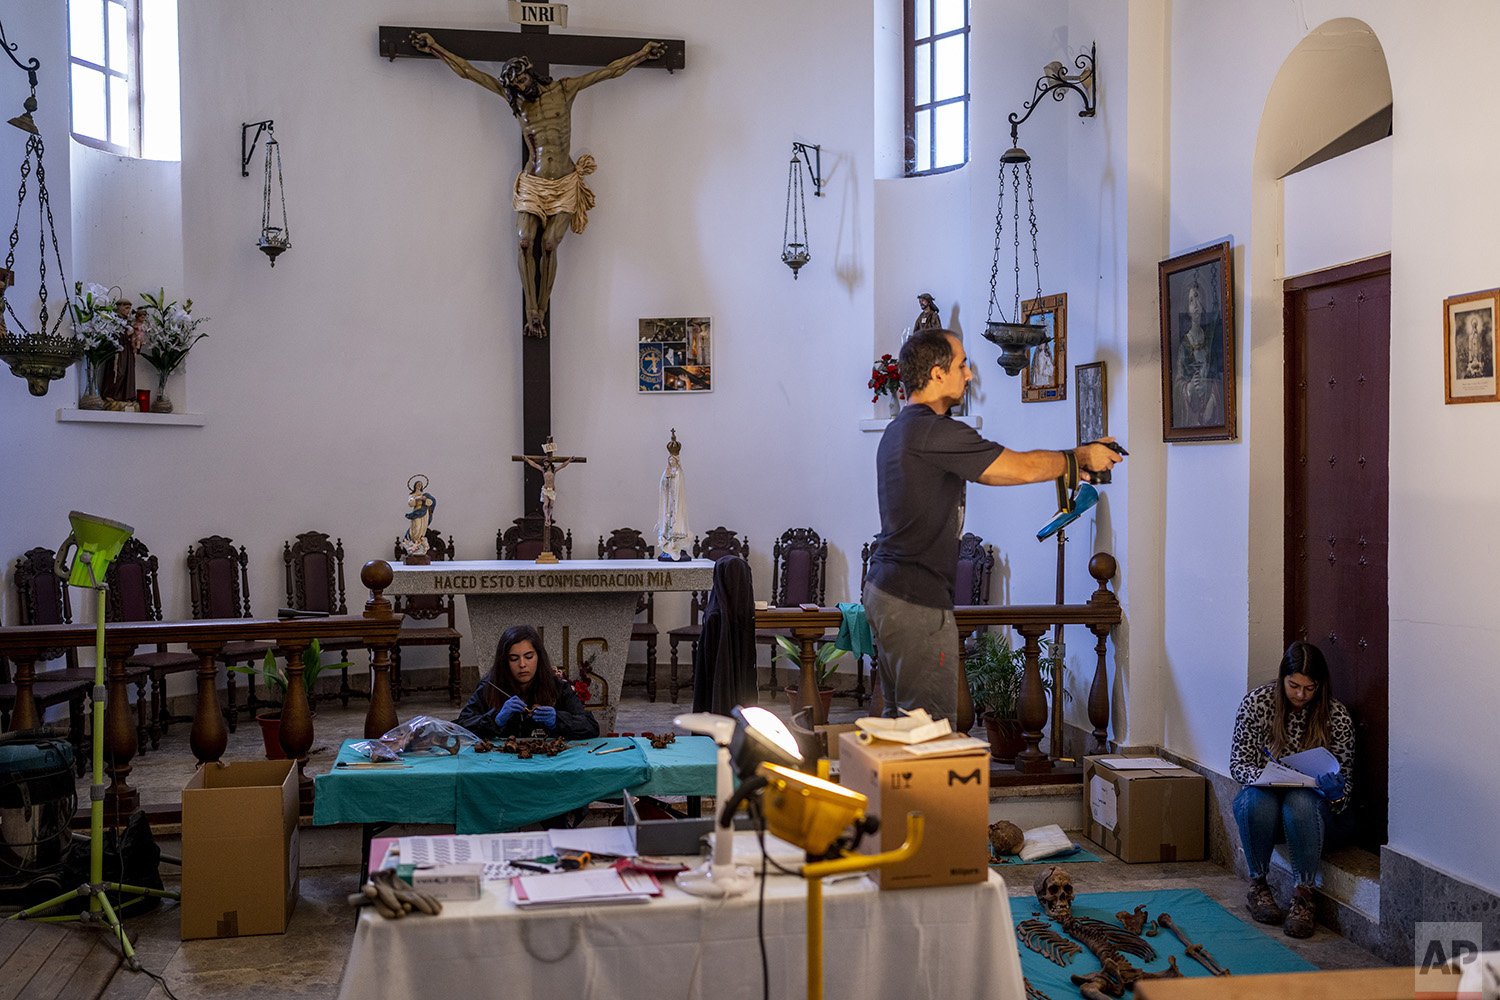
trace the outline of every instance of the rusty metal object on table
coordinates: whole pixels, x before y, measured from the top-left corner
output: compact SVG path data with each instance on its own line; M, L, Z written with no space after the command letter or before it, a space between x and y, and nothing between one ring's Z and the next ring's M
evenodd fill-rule
M1046 920L1031 919L1021 922L1016 928L1017 937L1027 948L1041 955L1059 967L1063 967L1071 963L1074 956L1083 950L1081 946L1053 930Z
M676 735L672 733L668 733L656 734L649 731L645 731L640 735L650 741L651 745L654 749L663 749L667 746L676 742Z
M1024 833L1016 824L1005 820L999 820L989 826L989 841L997 858L1003 855L1016 855L1024 842Z
M1023 983L1025 990L1025 1000L1053 1000L1050 996L1033 985L1029 980L1023 977Z
M1148 914L1144 904L1138 904L1133 912L1119 911L1115 915L1117 919L1124 928L1134 934L1141 935L1148 921Z
M1229 970L1221 965L1202 945L1193 943L1183 931L1177 926L1168 913L1160 913L1157 919L1158 923L1172 932L1185 945L1185 953L1202 965L1214 976L1227 976L1231 974Z

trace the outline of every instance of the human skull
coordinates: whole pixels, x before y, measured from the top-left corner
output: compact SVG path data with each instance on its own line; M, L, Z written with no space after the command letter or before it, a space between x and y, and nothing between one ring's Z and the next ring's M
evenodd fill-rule
M996 856L1013 855L1018 853L1024 841L1024 833L1016 824L1002 819L989 826L989 839Z
M1061 867L1049 866L1041 871L1035 880L1034 889L1036 897L1050 917L1061 922L1071 918L1075 889L1071 879Z

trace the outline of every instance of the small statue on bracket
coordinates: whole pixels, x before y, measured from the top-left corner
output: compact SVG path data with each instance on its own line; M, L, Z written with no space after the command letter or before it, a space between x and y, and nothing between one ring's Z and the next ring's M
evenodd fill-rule
M688 561L691 557L687 549L687 540L690 536L687 519L684 473L679 457L682 446L672 428L670 439L666 446L669 456L660 484L659 513L657 524L659 561Z
M931 293L924 292L917 295L921 310L913 325L913 331L920 331L926 329L942 329L942 322L939 310Z
M409 491L408 510L405 516L409 523L408 528L401 540L402 547L406 554L403 559L404 565L428 565L431 561L428 552L427 532L435 507L435 499L427 491L429 479L419 474L409 478L407 485Z

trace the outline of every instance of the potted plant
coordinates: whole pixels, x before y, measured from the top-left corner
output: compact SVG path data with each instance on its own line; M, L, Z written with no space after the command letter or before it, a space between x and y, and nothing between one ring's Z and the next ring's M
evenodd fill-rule
M118 306L117 290L92 283L75 282L75 299L71 305L76 336L82 346L86 386L78 404L81 409L104 409L107 405L97 390L99 375L104 365L116 354L131 335L132 329L128 316L128 303L123 315Z
M993 758L1012 763L1024 747L1018 715L1022 683L1025 675L1025 649L1012 647L1008 633L985 631L978 634L971 649L965 656L965 672L975 710L982 713ZM1039 659L1044 689L1050 693L1054 688L1053 680L1060 665L1051 640L1041 637Z
M823 719L827 719L833 695L832 679L837 670L838 662L849 651L839 649L831 642L823 642L815 650L814 667L819 699L823 710ZM800 677L801 665L801 645L786 637L778 635L775 639L776 647L772 662L783 660L795 666L796 672L792 677ZM793 715L801 710L800 684L790 683L783 688Z
M205 318L191 316L192 300L188 299L180 307L176 301L166 302L164 288L155 293L143 292L141 297L146 301L143 346L138 354L158 372L158 389L151 407L152 412L171 413L174 406L165 391L168 378L179 367L195 344L208 334L195 332Z
M901 401L905 395L900 376L899 363L891 354L887 353L873 363L870 378L866 386L872 390L872 402L877 402L880 396L885 395L889 398L892 417L899 412Z
M276 690L284 701L287 685L287 676L273 650L268 650L262 662L258 667L245 664L233 665L228 669L259 679L267 688ZM257 712L256 719L261 726L267 759L286 759L280 741L281 711L277 708ZM342 668L348 666L347 662L323 664L320 642L315 637L302 654L304 685L310 699L318 676L327 668Z

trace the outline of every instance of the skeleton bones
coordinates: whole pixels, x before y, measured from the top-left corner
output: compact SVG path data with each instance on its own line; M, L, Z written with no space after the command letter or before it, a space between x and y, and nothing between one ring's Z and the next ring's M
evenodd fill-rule
M1103 1000L1107 997L1120 998L1141 979L1176 978L1182 976L1173 956L1168 956L1168 969L1150 974L1134 967L1122 953L1134 954L1148 961L1156 957L1154 949L1137 934L1092 918L1074 916L1072 909L1076 891L1071 879L1062 868L1050 866L1040 872L1033 885L1036 897L1051 918L1057 921L1068 935L1080 942L1096 955L1102 966L1101 971L1085 976L1075 975L1071 978L1085 1000Z
M1196 960L1215 976L1230 976L1230 971L1218 963L1206 950L1202 944L1194 944L1186 935L1172 920L1170 914L1160 913L1157 920L1161 927L1165 927L1173 932L1181 941L1184 945L1186 954Z

